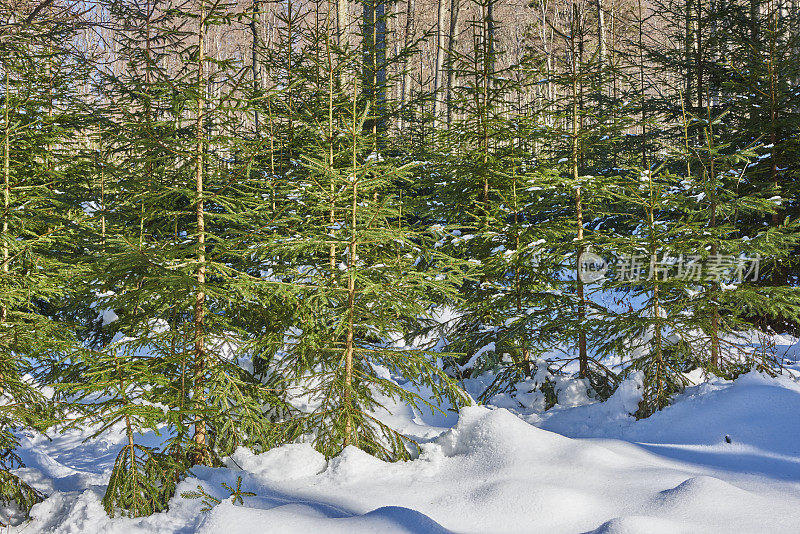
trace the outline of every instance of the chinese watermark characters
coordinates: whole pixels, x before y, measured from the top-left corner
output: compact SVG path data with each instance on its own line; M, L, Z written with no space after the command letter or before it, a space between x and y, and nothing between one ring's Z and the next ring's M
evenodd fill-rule
M624 282L680 280L692 282L710 281L722 284L739 284L746 281L754 281L758 279L761 256L750 257L721 254L711 254L705 257L698 255L683 255L673 256L666 254L660 256L639 254L619 256L613 266L600 256L590 251L586 251L581 255L580 268L580 278L586 284L609 278Z

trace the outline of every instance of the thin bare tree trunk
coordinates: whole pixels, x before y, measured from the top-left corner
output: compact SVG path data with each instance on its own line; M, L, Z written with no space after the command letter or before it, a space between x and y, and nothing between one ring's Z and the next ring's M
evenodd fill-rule
M105 212L106 208L105 203L105 168L103 158L103 146L102 129L98 127L98 157L100 161L100 174L99 178L100 184L100 199L101 221L101 248L102 252L105 252L106 240L106 219Z
M638 38L639 60L639 81L641 94L644 95L646 90L645 85L645 63L643 37L644 33L643 25L644 25L644 9L642 0L638 0ZM647 156L647 142L646 138L647 132L647 111L645 105L645 101L641 103L642 137L642 145L641 149L642 167L648 169Z
M497 0L489 0L487 5L486 16L486 28L488 47L487 47L489 67L489 71L493 76L495 69L494 63L495 59L494 55L495 37L494 2Z
M488 161L490 141L489 128L489 106L491 79L494 73L494 56L493 52L494 42L493 0L490 0L486 5L483 13L482 38L483 42L481 44L484 52L482 70L482 89L481 122L483 149L483 162L485 168ZM482 201L488 211L489 204L489 191L490 187L488 174L484 172L482 195Z
M433 114L433 127L436 131L441 108L442 97L441 92L445 54L445 49L444 45L445 33L444 29L447 7L446 0L438 0L437 21L436 50L434 73L434 91Z
M337 24L337 43L340 48L344 48L349 42L349 0L337 0L336 4Z
M328 161L330 172L330 198L329 223L332 233L336 218L335 204L336 200L336 174L334 171L334 108L335 76L333 60L331 52L330 39L326 36L325 44L326 46L326 56L328 80ZM331 233L331 241L329 249L329 263L331 280L335 282L336 272L336 260L337 248L334 239L334 235Z
M706 141L709 153L708 177L709 183L707 189L710 200L709 211L709 225L713 232L717 225L717 211L718 201L717 197L715 157L713 153L714 149L714 137L711 120L711 104L707 101L707 113L708 127L706 131ZM719 368L720 362L719 311L718 306L715 302L712 306L711 327L711 364L715 369ZM714 241L711 246L711 255L716 256L719 252L718 244ZM713 282L712 287L712 291L716 292L720 289L719 284Z
M288 123L288 157L290 161L293 157L294 133L293 120L294 116L293 101L293 92L292 88L293 84L293 51L294 17L292 10L294 0L286 0L287 12L287 59L286 76Z
M605 76L606 60L607 51L606 50L606 37L605 18L603 4L603 0L596 0L597 10L598 49L598 92L602 98L603 92L603 85ZM600 104L602 107L602 99Z
M696 43L694 39L694 32L693 1L700 1L698 0L686 0L685 11L684 57L685 65L685 69L682 73L685 81L685 87L684 92L685 96L685 100L689 109L691 109L693 101L693 77L691 74L691 68L694 52L694 48Z
M371 118L364 123L365 131L370 131L373 135L373 150L377 151L379 143L378 134L385 131L386 69L386 31L385 0L368 0L364 2L363 15L363 52L366 63L363 74L363 84L364 90L370 101L370 112Z
M696 40L695 60L696 76L697 104L697 110L699 114L704 109L703 102L703 43L702 6L702 0L695 0L696 12L696 30L695 34Z
M548 22L548 5L546 0L540 0L539 5L541 12L540 31L540 35L545 62L547 83L546 84L544 97L544 109L549 112L555 100L555 92L553 78L553 28ZM552 116L548 114L545 119L548 125L552 124Z
M458 20L460 8L460 0L450 0L450 24L448 38L446 66L446 85L445 89L446 111L446 122L448 126L452 123L453 115L452 93L455 70L452 64L452 59L454 55L457 44L458 34Z
M415 7L415 0L407 0L406 9L406 19L404 39L404 47L407 48L410 46L413 36ZM400 100L401 108L405 107L409 101L411 85L410 65L407 58L403 62L403 68ZM400 129L404 129L405 122L402 118L408 111L404 111L399 122Z
M196 131L195 164L197 243L198 241L196 279L198 287L195 299L194 320L195 335L194 344L194 396L195 406L199 406L204 400L204 391L203 376L205 368L204 328L205 310L205 296L204 287L206 276L205 222L203 193L204 189L204 153L205 135L204 124L206 100L205 99L206 85L204 67L205 12L201 6L198 34L198 78ZM207 451L207 428L204 420L198 415L195 419L195 431L193 439L196 447L195 462L201 464L206 463Z
M260 89L260 71L258 59L258 52L260 48L260 0L253 0L252 11L252 19L250 23L250 27L252 35L251 58L252 66L253 88L254 95L256 95ZM254 113L254 131L256 138L260 137L259 113L257 108Z
M599 66L601 70L605 66L606 58L606 38L605 17L604 13L603 0L597 0L597 13L598 35L598 44L599 48L598 57Z
M570 34L570 49L572 73L571 95L572 99L571 165L572 175L575 185L575 203L576 213L577 239L580 244L584 238L583 225L582 189L579 183L579 107L579 74L577 62L578 55L577 51L576 34L578 27L578 5L573 4ZM586 303L584 291L584 283L581 276L581 263L584 250L583 245L579 244L577 250L576 278L578 306L578 329L579 377L586 377L588 373L588 360L586 335L584 326L586 311Z
M351 226L351 236L348 246L347 257L348 287L347 292L348 296L347 327L344 358L345 362L345 368L343 401L348 412L352 411L352 403L354 356L354 325L355 289L357 241L358 184L357 175L357 138L358 134L356 77L354 75L352 101L352 114L353 118L352 129L352 175L351 179L352 185ZM351 412L346 415L344 443L345 447L353 443L353 429L351 417Z
M10 132L11 128L9 116L10 96L10 88L8 68L6 66L5 79L4 131L3 156L3 199L2 248L2 256L3 260L2 269L5 278L9 273L9 226L8 222L10 213ZM4 301L0 307L0 322L6 322L8 311L7 305Z

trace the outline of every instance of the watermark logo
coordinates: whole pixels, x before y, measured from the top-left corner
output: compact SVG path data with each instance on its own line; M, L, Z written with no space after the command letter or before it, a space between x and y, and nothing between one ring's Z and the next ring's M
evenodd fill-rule
M599 282L605 279L612 279L623 282L634 282L656 280L710 281L722 284L739 284L746 281L757 281L759 274L761 256L750 257L735 255L712 254L705 257L698 255L686 255L672 256L668 254L659 255L619 255L613 265L591 250L587 250L581 256L579 264L579 273L581 280L585 283Z
M579 273L581 281L585 283L591 283L603 280L606 276L609 266L605 259L588 249L581 254L579 264Z

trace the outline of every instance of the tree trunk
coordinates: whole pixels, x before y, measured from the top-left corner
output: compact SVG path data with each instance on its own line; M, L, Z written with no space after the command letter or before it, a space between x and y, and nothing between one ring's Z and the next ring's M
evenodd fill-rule
M105 202L105 169L103 155L103 147L102 128L98 127L98 148L99 170L100 201L101 221L101 251L105 253L106 241L106 218L105 213L106 209Z
M691 66L693 59L695 42L694 35L693 1L701 1L699 0L686 0L685 25L685 44L684 42L685 54L684 58L685 64L685 70L683 71L685 83L685 100L690 109L693 101L693 78L691 74Z
M717 207L718 203L717 194L716 174L714 150L714 141L713 132L711 124L711 118L710 101L707 108L708 126L706 132L707 137L706 142L709 154L708 171L708 196L710 200L709 211L709 226L713 232L717 225ZM711 364L714 369L719 369L720 364L719 309L717 304L713 303L711 309ZM719 252L718 244L714 241L711 246L711 255L716 256ZM719 283L712 283L712 296L720 290Z
M258 52L260 48L260 0L253 0L252 11L252 19L250 23L250 27L252 35L251 58L252 66L253 88L254 96L257 96L260 89L260 71L258 59ZM260 137L259 113L257 107L254 112L254 131L256 138Z
M483 14L484 22L482 29L483 33L483 40L482 45L484 54L483 58L481 88L482 86L481 121L484 170L488 163L490 139L489 128L489 107L491 82L494 72L494 43L493 0L488 0ZM487 211L489 206L489 174L483 171L482 201Z
M604 12L603 5L603 0L597 0L596 4L597 6L598 43L598 61L599 79L598 90L602 95L602 89L604 74L604 70L606 63L606 33Z
M656 394L657 408L662 408L661 404L664 397L665 390L663 377L665 372L662 347L663 343L661 320L660 298L658 273L651 273L652 285L652 302L653 318L655 322L654 329L655 357L656 370L655 374L656 386ZM648 222L650 238L650 251L651 257L655 255L658 249L659 243L656 234L655 216L656 206L656 192L653 186L653 177L652 173L648 173L649 198L648 214Z
M363 15L363 25L364 29L363 42L363 53L366 62L363 74L363 79L364 90L371 103L370 118L364 125L365 131L373 133L374 149L378 148L378 134L385 130L385 120L386 58L385 48L386 44L386 31L385 0L368 0L364 2Z
M150 96L150 88L152 81L152 70L153 64L152 50L151 19L153 11L149 0L146 2L145 39L145 85L144 120L148 137L153 135L152 106ZM142 199L140 209L139 246L143 248L144 232L145 208L144 201ZM145 173L147 177L148 189L152 178L152 164L148 157L145 167Z
M487 48L489 68L489 72L493 75L495 70L494 63L495 58L494 55L495 26L494 19L494 2L497 0L488 0L487 7L486 16Z
M643 4L642 0L638 0L638 37L639 59L639 81L641 94L645 96L645 63L643 37L644 29L643 30L644 21ZM648 169L647 158L647 120L646 99L643 99L641 106L641 117L642 123L641 128L642 132L641 151L641 164L643 168Z
M446 122L449 127L452 122L453 116L452 92L454 77L454 69L452 63L452 59L457 45L458 23L458 18L460 6L460 0L450 0L450 23L447 48L446 71L445 102L446 100Z
M329 216L328 221L331 228L334 227L336 219L336 174L334 171L334 98L336 87L335 71L333 61L330 44L330 39L326 38L325 42L326 48L326 60L328 79L328 161L331 176L329 185L330 201ZM331 281L335 284L336 274L336 259L337 251L332 228L331 231L331 242L329 246L329 264Z
M288 157L290 162L293 157L293 148L294 134L293 119L294 115L293 102L293 92L292 88L293 84L293 54L294 16L292 10L294 0L286 0L287 12L287 53L286 76L288 124Z
M549 12L548 11L548 6L545 0L540 0L539 4L541 11L541 25L540 34L545 62L547 80L544 97L544 109L549 112L554 104L555 100L555 85L553 79L553 40L554 30L548 23ZM548 113L545 119L550 127L553 123L552 118L552 114Z
M352 402L354 357L354 324L356 262L357 242L358 182L357 177L358 147L357 101L356 82L354 76L352 99L352 152L351 156L352 172L351 180L352 184L351 223L351 235L348 246L347 257L348 286L347 293L348 297L347 304L347 327L344 358L345 366L343 396L343 401L345 408L348 412L345 421L344 445L347 446L354 443L351 413L353 406Z
M445 55L445 46L444 42L445 34L444 30L447 2L449 0L438 0L437 21L436 50L434 73L434 91L433 114L433 127L435 132L438 125L438 121L440 113L442 97L441 93Z
M9 115L10 97L10 88L8 68L6 65L5 80L4 126L3 161L3 212L2 235L2 271L5 279L9 276L9 255L9 226L8 222L10 209L10 132L11 128ZM6 322L8 313L7 303L3 302L0 306L0 322Z
M696 30L695 34L696 40L695 60L697 100L697 110L698 114L704 109L703 102L703 43L702 5L702 0L695 0L696 14Z
M780 148L778 141L778 110L780 106L777 93L778 74L775 68L775 59L778 52L777 49L776 36L779 31L778 10L770 14L773 18L770 30L769 45L768 73L769 79L769 139L772 146L770 153L770 178L776 194L780 194L780 186L778 170L778 160ZM772 225L778 227L781 222L780 208L776 208L772 216ZM783 278L785 274L785 269L776 269L778 276L776 281L782 285L786 282Z
M572 99L571 165L572 175L575 185L575 200L577 233L576 237L579 242L577 253L576 277L578 306L578 342L579 364L579 376L583 378L588 375L588 360L586 335L584 327L586 308L584 289L584 283L581 277L581 263L584 250L582 242L584 236L583 225L582 189L579 183L579 123L579 74L577 60L577 51L576 34L578 27L578 10L577 5L573 4L570 35L570 46L572 73L571 95Z
M336 4L337 26L337 44L340 48L344 48L349 42L349 4L348 0L337 0Z
M195 175L196 195L195 199L197 232L197 263L196 280L198 288L195 298L194 315L195 338L194 343L194 406L200 408L205 399L203 376L205 368L204 330L205 298L204 286L206 277L205 223L203 194L204 186L204 155L205 133L204 129L206 84L204 66L205 13L201 7L198 34L198 84L197 99ZM194 443L196 448L194 461L198 464L207 464L207 431L205 421L198 415L195 419Z
M403 59L403 67L401 87L400 103L402 111L399 126L401 130L405 127L405 122L401 117L408 116L408 112L405 108L409 102L411 90L411 81L409 59ZM415 0L407 0L406 9L406 20L404 36L404 48L408 48L412 42L414 26Z

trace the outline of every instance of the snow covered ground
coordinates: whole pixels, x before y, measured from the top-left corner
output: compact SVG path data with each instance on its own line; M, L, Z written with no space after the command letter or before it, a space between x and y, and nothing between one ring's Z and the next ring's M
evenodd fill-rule
M201 500L175 497L168 512L144 518L107 518L99 501L123 436L115 434L84 442L85 435L75 431L50 437L32 435L23 439L24 478L51 496L32 510L33 521L14 528L11 532L122 533L379 533L559 533L799 532L800 528L800 382L786 376L772 379L751 372L734 382L714 381L687 389L670 407L640 422L627 415L638 401L635 381L628 382L608 402L567 408L558 407L543 414L515 414L502 408L470 407L448 417L419 415L403 405L393 410L392 423L427 441L422 455L413 461L387 464L351 447L329 462L306 444L288 445L257 456L241 448L229 461L229 468L194 468L192 477L182 483L179 492L194 490L200 485L223 502L203 513ZM234 506L221 482L234 486L240 476L242 489L257 494Z

